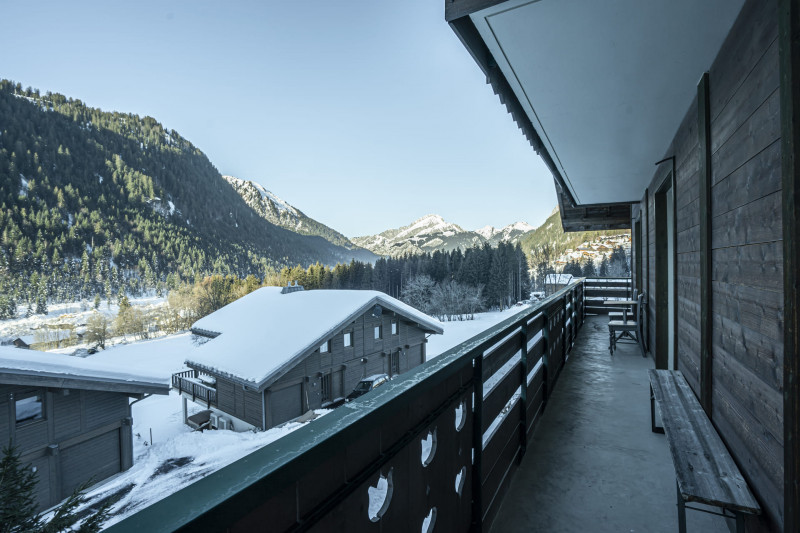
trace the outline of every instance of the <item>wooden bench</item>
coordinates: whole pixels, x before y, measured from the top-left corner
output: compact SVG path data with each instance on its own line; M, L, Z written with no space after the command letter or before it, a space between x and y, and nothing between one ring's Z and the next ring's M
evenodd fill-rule
M760 514L761 510L747 484L722 441L680 371L650 369L649 373L651 393L651 420L652 432L666 433L676 473L679 529L680 533L686 533L686 508L735 519L737 533L744 533L744 515L749 514ZM721 508L721 513L690 506L686 502L695 502ZM659 407L663 427L655 426L655 402Z

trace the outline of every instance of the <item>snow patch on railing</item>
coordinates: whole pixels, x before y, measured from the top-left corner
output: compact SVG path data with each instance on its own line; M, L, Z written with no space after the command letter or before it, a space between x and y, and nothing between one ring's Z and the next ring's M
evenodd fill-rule
M522 351L521 349L513 356L491 376L484 382L483 389L483 397L485 400L492 391L521 360Z

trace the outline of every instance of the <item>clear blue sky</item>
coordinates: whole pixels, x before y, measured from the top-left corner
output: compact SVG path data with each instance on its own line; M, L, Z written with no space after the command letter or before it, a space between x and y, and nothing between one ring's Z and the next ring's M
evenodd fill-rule
M256 181L316 219L352 237L404 225L425 214L435 213L470 230L489 224L499 227L520 220L539 225L557 203L551 176L490 89L476 64L443 19L444 0L384 0L227 2L105 1L93 2L4 2L0 24L0 76L45 91L59 92L98 108L151 116L199 146L222 173Z

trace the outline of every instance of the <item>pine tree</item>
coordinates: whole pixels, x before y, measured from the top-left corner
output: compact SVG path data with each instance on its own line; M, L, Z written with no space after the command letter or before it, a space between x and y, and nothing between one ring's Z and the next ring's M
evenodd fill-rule
M83 495L91 480L81 485L61 504L55 509L51 518L46 522L37 511L35 495L37 480L36 474L27 466L22 464L15 447L3 447L3 456L0 460L0 533L49 533L69 530L84 533L93 533L101 531L103 523L107 520L112 502L107 501L94 511L74 530L74 526L81 520L77 512L78 507L87 501Z

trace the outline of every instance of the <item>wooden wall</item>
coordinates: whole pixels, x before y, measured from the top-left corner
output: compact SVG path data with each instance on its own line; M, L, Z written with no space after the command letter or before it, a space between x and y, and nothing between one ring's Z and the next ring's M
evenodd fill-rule
M710 171L710 291L711 418L764 508L765 516L748 524L748 530L783 530L783 300L780 125L777 2L748 0L709 71ZM702 251L700 187L704 148L699 145L699 108L695 99L665 156L676 156L677 278L678 333L677 364L698 397L702 397L701 362L701 257ZM649 306L648 329L652 340L656 331L655 226L654 194L671 169L659 168L639 208L649 217Z
M127 394L101 391L69 389L49 389L0 384L0 443L17 445L22 463L36 469L38 479L37 500L40 510L54 505L70 494L75 487L91 478L100 481L132 465L132 440L129 401ZM33 390L44 391L44 417L40 420L16 424L14 395Z

